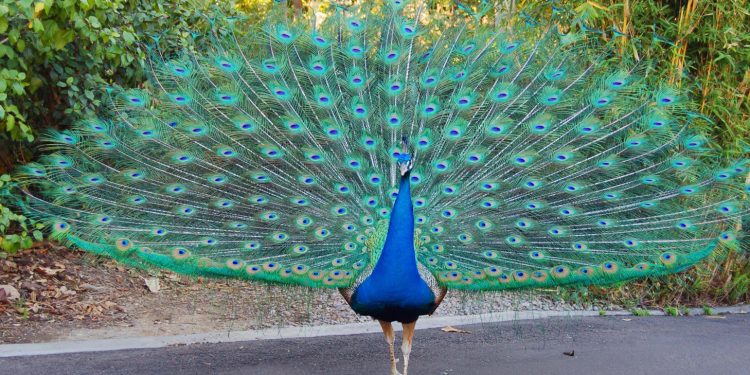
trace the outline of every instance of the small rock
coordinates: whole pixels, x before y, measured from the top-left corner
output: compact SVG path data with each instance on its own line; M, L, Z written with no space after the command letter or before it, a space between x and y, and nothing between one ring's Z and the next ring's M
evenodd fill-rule
M12 301L16 300L20 298L20 294L16 288L10 285L0 285L0 301L5 300Z

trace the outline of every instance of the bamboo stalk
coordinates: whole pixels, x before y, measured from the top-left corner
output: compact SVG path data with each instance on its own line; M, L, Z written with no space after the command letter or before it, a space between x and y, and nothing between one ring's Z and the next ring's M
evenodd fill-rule
M681 82L681 73L684 68L688 44L687 41L687 37L696 25L690 25L690 22L694 15L697 8L698 2L697 0L688 0L687 4L683 7L680 8L680 13L678 21L678 29L675 41L676 48L673 53L672 64L672 75L670 78L670 83L680 86Z
M630 4L629 0L624 0L623 9L623 14L622 25L620 29L620 32L627 35L628 33L628 29L630 13ZM622 38L620 42L620 55L624 55L626 50L628 41L627 38Z

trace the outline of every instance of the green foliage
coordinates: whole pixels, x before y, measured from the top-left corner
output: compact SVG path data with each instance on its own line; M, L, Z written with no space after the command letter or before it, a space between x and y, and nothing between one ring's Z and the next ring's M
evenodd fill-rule
M643 317L650 316L651 314L649 310L643 309L634 309L630 311L634 316Z
M42 224L35 224L29 221L25 216L16 214L7 207L0 204L0 233L7 233L9 229L13 229L13 233L0 237L0 256L4 253L14 253L20 249L31 247L34 240L39 241L43 239ZM12 181L10 175L4 174L0 176L0 192Z
M0 0L0 58L3 62L0 72L0 142L4 147L3 164L0 168L10 169L15 159L9 152L22 150L18 146L34 140L38 131L51 126L64 127L83 114L96 108L103 88L114 83L133 87L144 80L141 65L147 54L146 44L154 42L149 36L160 35L171 36L170 43L177 44L187 42L191 30L201 31L209 24L204 14L212 7L209 1L174 0L164 1L91 0L73 1ZM221 9L228 13L232 9Z
M680 314L679 309L676 307L666 307L664 310L665 314L669 316L679 316Z
M97 109L104 88L108 85L136 86L144 80L142 64L148 53L146 45L154 43L152 37L159 35L164 47L186 45L191 37L191 31L200 32L208 28L209 22L205 14L217 7L209 0L130 1L126 0L66 0L60 1L0 0L0 80L0 172L10 171L21 160L30 160L28 147L39 132L48 127L64 128L88 112ZM0 205L0 235L8 233L0 238L0 252L14 252L21 248L30 247L33 241L42 239L41 232L23 216L13 213L8 207ZM227 15L233 11L230 5L217 9ZM3 175L2 185L9 182L9 175Z

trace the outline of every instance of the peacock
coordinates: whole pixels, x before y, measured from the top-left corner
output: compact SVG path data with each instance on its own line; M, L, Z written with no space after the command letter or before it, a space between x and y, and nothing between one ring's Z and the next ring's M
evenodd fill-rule
M66 130L50 131L44 138L41 157L17 170L19 205L27 215L48 224L51 239L134 266L161 268L188 275L211 276L316 288L336 288L356 313L378 319L389 345L390 374L398 374L393 322L403 323L403 374L407 374L416 320L437 310L448 290L498 291L606 284L679 272L709 256L717 247L737 247L744 215L748 160L722 157L706 132L711 120L700 114L677 80L659 80L657 64L622 51L627 34L597 30L554 4L533 13L488 19L495 7L484 1L477 7L458 4L468 15L439 16L425 3L389 0L356 6L330 5L327 13L314 19L296 16L278 4L257 27L237 18L215 15L210 33L194 36L194 43L180 52L161 48L156 35L145 63L148 79L140 88L105 87L105 102L96 114Z

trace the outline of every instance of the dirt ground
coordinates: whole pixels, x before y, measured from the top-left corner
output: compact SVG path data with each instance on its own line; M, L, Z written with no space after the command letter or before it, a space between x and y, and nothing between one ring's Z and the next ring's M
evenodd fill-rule
M161 273L126 268L112 261L81 252L47 244L42 247L27 250L7 259L0 259L0 344L55 341L65 339L86 339L131 336L180 334L265 328L277 325L327 324L368 320L353 314L335 291L318 291L284 288L235 281L183 277L170 273Z

